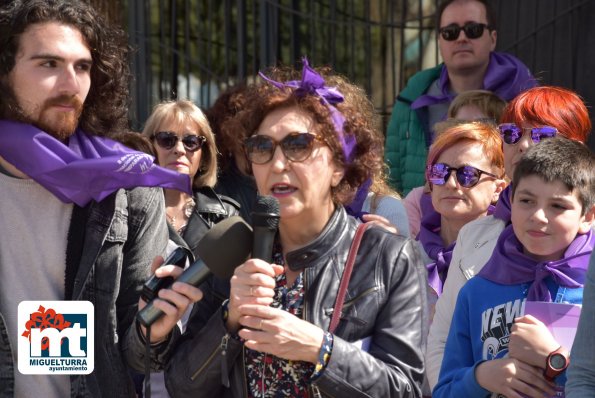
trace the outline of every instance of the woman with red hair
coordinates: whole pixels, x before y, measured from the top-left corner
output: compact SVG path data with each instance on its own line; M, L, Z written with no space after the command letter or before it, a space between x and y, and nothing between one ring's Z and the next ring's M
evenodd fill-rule
M442 292L442 286L447 274L453 249L460 229L467 223L492 213L499 196L505 187L503 154L498 131L494 125L478 122L470 122L461 124L456 124L442 132L430 148L426 168L426 176L431 192L422 196L420 203L423 215L418 238L427 257L425 262L428 272L428 277L431 289L429 300L433 304Z
M572 91L561 87L543 86L530 89L520 94L511 101L505 109L498 127L502 139L505 172L507 176L512 177L516 165L528 148L537 144L542 140L556 136L562 136L585 144L592 128L587 108L579 96ZM501 233L510 222L510 185L502 193L493 215L467 224L459 233L451 262L459 266L452 268L443 287L443 293L436 304L434 317L430 330L426 355L427 373L430 385L432 389L437 383L447 337L459 291L466 281L478 273L490 257Z

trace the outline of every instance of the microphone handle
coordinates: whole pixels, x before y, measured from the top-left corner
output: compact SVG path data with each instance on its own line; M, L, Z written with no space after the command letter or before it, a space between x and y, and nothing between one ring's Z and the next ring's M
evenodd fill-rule
M272 229L264 226L253 226L254 237L252 253L252 258L256 258L261 259L269 263L273 262L272 261L272 253L274 240L276 233L276 229Z
M202 260L198 259L174 281L184 282L194 286L198 286L208 278L211 273L209 269ZM151 325L162 316L164 315L164 312L154 306L154 300L151 300L143 309L138 312L137 317L138 320L143 326L148 327Z

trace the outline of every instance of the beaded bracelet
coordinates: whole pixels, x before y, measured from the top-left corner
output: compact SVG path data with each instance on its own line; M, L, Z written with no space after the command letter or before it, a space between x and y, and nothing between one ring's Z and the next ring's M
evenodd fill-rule
M330 359L332 351L333 343L333 335L329 332L324 332L322 345L319 354L317 362L313 373L310 379L311 382L315 380L320 377L326 368Z

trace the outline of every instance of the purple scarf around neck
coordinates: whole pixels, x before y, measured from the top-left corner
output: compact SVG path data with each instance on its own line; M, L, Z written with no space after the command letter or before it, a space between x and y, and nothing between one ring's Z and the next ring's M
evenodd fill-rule
M537 82L528 69L518 58L506 53L492 52L490 55L490 59L483 82L483 89L491 91L506 101L510 101L521 92L527 89L537 86ZM439 84L441 95L432 95L426 94L421 96L412 103L411 109L417 109L433 105L452 101L456 94L450 92L450 84L447 69L443 66L440 77Z
M431 195L423 194L420 203L424 215L422 218L418 238L427 254L434 262L426 265L428 276L428 281L431 288L436 292L438 296L441 296L444 282L446 278L452 257L456 241L445 247L442 239L440 235L441 223L441 215L435 211L431 203ZM490 204L487 214L490 215L494 211L494 207Z
M524 254L522 245L514 233L512 225L509 225L501 234L491 257L478 275L497 284L510 285L525 283L532 283L529 289L527 300L552 302L551 295L546 284L546 277L551 276L558 285L570 288L576 288L583 287L584 281L588 267L589 259L595 243L595 236L592 229L587 233L577 236L569 246L564 254L564 258L554 261L540 262Z
M68 146L46 133L31 125L10 121L0 120L0 156L48 190L64 203L75 203L80 206L84 206L92 200L100 201L120 188L130 189L141 186L146 187L159 187L175 189L191 194L192 190L189 176L165 169L154 164L154 158L148 154L130 149L121 144L106 138L88 135L78 130L70 137Z
M421 243L425 251L434 262L426 265L428 276L428 281L431 288L436 292L439 297L442 293L442 287L447 275L450 262L452 258L452 254L456 241L445 247L442 239L440 235L441 221L441 215L433 210L422 217L418 239Z
M506 225L510 224L511 218L511 204L512 186L512 182L502 191L500 195L494 211L493 216L498 219L503 220L506 224Z

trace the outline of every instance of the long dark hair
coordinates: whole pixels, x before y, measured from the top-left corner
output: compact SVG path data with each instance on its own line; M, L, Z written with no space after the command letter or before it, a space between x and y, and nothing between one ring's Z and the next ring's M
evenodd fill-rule
M6 83L6 77L15 66L15 57L19 49L20 36L32 24L54 22L74 27L82 34L91 52L93 63L91 71L91 87L85 102L78 126L90 134L99 135L109 135L114 132L128 130L129 83L131 76L128 64L129 49L125 32L121 29L111 25L89 5L80 0L15 0L0 8L0 89L3 94L0 98L0 118L18 119L22 115L11 89Z

